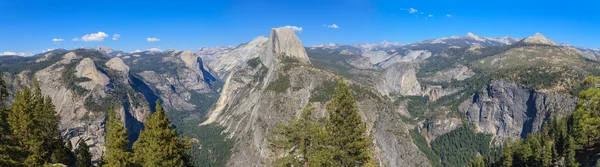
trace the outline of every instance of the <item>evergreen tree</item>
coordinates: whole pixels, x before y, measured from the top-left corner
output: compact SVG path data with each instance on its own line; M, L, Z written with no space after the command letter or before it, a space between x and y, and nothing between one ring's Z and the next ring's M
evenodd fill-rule
M92 156L89 150L89 146L87 145L85 141L81 140L83 141L80 141L78 146L75 152L77 154L76 163L78 167L93 167L92 162L91 163Z
M42 96L40 87L35 80L33 81L34 91L33 93L28 87L24 87L22 92L17 91L15 97L12 108L9 113L7 119L13 134L27 152L27 156L24 161L25 166L40 166L45 163L55 163L59 160L65 160L62 151L66 150L58 129L58 118L56 117L54 107L50 98ZM51 155L54 153L59 155Z
M272 151L279 155L285 155L280 157L273 161L273 166L331 166L332 156L328 148L328 135L322 125L315 120L311 119L310 116L315 109L315 108L309 105L303 110L299 118L289 121L287 125L279 125L272 131L273 135L267 138L271 143L270 147Z
M38 127L35 123L37 116L34 112L35 112L34 104L36 103L30 89L26 86L21 92L17 91L15 96L15 100L9 113L7 118L13 133L19 142L28 153L27 157L25 158L24 163L27 166L41 166L44 162L43 156L45 154L42 150L43 140L41 140L40 135L36 134L36 132L39 132Z
M331 139L332 145L331 151L335 162L333 166L354 166L373 165L371 158L370 146L371 140L369 136L365 135L366 131L366 126L362 121L355 104L351 89L340 78L331 102L327 105L327 110L329 114L329 119L327 122L326 129L329 133Z
M513 165L513 150L509 143L510 140L508 140L504 142L501 152L501 156L500 161L501 159L501 164L499 164L503 167L512 167Z
M575 111L573 115L575 138L576 144L588 146L592 145L599 139L600 135L600 91L597 87L600 83L600 77L590 77L586 79L585 83L592 86L586 90L585 90L580 93L580 99Z
M103 157L103 165L110 167L126 167L132 165L131 161L132 153L128 151L128 147L129 141L127 137L127 129L121 124L121 120L119 116L113 107L111 107L108 112L106 124L106 151Z
M154 113L147 117L144 123L145 128L140 134L139 139L133 144L134 154L134 159L135 163L142 166L161 167L190 166L189 155L187 155L186 150L190 148L191 143L187 140L180 140L175 130L170 123L159 101L156 102L156 110Z
M11 130L10 131L10 126L7 119L9 110L5 108L5 102L7 99L9 94L4 81L1 77L0 79L0 166L23 166L22 162L24 157L26 156L24 151Z

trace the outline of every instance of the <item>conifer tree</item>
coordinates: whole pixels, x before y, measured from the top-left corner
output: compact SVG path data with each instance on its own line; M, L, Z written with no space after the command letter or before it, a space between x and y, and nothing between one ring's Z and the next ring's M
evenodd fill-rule
M187 140L181 140L178 136L175 130L170 123L159 101L156 104L156 111L147 117L144 123L144 130L142 130L138 139L133 145L134 153L134 159L135 163L142 166L163 167L186 166L191 166L189 159L189 155L187 155L186 150L190 148L191 143Z
M591 87L585 90L580 93L580 99L575 111L573 114L573 120L576 144L587 146L593 145L600 137L600 89L596 87L600 85L600 77L590 77L586 79L585 83Z
M362 121L355 104L351 89L340 78L331 102L328 104L327 109L329 116L326 127L332 142L332 150L334 161L335 161L334 166L356 166L373 165L371 158L370 145L371 141L370 136L366 136L366 126Z
M566 152L566 161L565 165L568 167L579 167L580 165L576 160L576 154L575 149L576 151L577 147L573 138L572 137L568 137L567 141L568 145Z
M103 165L107 167L126 167L132 165L131 161L132 153L128 151L128 147L129 141L127 137L127 130L121 123L120 118L113 107L111 107L108 112L106 124L106 151L103 157Z
M513 152L512 148L508 143L510 140L504 142L501 152L501 156L500 161L501 159L501 164L499 164L503 167L512 167L513 165Z
M7 119L10 125L12 131L19 143L27 152L27 156L24 161L25 166L40 166L45 163L57 163L53 160L63 159L60 152L65 147L59 132L58 125L58 119L55 114L55 110L50 97L45 97L41 94L41 90L35 80L33 81L34 91L33 93L30 88L26 87L21 92L17 91L14 102ZM52 156L53 152L60 155Z
M22 162L24 157L26 156L24 151L11 130L10 131L10 126L7 119L9 110L5 108L5 103L9 95L4 80L0 77L0 166L19 166L23 165Z
M89 146L87 144L83 139L82 141L80 141L78 146L75 152L77 154L76 163L78 167L93 167L92 162L91 163L92 156L89 150Z
M279 155L285 155L274 160L272 164L274 166L332 166L332 156L328 148L328 135L322 125L315 120L311 119L310 116L315 109L315 108L309 105L303 110L299 118L289 121L287 125L277 125L275 129L272 131L273 135L266 138L272 143L270 147L272 151Z

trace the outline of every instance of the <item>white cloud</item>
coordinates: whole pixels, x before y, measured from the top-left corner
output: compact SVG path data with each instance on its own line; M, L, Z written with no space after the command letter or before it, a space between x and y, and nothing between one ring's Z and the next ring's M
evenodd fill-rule
M64 39L60 38L53 38L52 41L58 43L64 41Z
M410 14L411 13L412 14L418 12L418 10L413 8L409 8L408 10Z
M147 38L147 41L150 42L157 42L162 41L158 38Z
M435 17L433 15L429 14L428 17Z
M130 53L135 53L144 52L142 50L138 49L132 52Z
M158 48L151 48L149 49L148 50L148 51L157 52L162 52L162 50Z
M303 28L301 27L287 25L287 26L282 27L284 28L288 28L295 32L299 32L303 31Z
M326 27L329 28L333 28L336 29L340 27L335 24L333 24Z
M452 18L453 16L454 15L447 14L446 17Z
M105 38L109 36L105 33L100 31L100 32L97 33L87 34L81 37L81 40L86 42L97 41L104 41L104 37Z
M113 34L112 40L118 40L118 39L120 36L120 34Z
M78 38L73 38L72 41L76 41L74 42L79 41L81 40Z

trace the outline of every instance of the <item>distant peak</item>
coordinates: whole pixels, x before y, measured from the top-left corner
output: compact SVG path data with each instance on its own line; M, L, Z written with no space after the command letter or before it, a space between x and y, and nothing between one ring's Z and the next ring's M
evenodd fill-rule
M547 38L543 35L541 33L537 32L534 36L531 36L524 39L524 42L532 44L540 44L551 45L556 46L557 44L557 43Z
M474 33L468 32L467 35L467 37L480 41L482 40L479 36L472 34Z

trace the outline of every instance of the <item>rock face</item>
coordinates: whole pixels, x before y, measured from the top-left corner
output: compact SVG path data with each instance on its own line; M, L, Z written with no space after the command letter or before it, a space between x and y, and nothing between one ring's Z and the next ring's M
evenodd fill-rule
M252 57L256 57L265 50L261 50L262 46L269 40L267 37L261 36L256 38L250 42L239 46L234 48L232 47L206 48L203 48L197 52L204 61L206 65L217 73L217 77L221 79L221 80L225 80L230 72L236 67L241 64L245 63Z
M382 80L376 84L378 92L384 95L395 94L406 95L410 95L412 96L417 95L421 95L422 90L421 86L416 77L415 69L412 64L406 63L398 63L389 67L385 70L383 76L379 79Z
M425 78L425 80L433 82L450 82L453 80L461 81L471 77L472 76L476 74L472 71L472 70L465 66L461 65L458 65L448 70L446 70L440 71L436 73L431 77Z
M108 61L105 65L110 68L114 70L119 71L126 74L129 73L130 68L124 63L122 59L117 57L118 58L113 58Z
M95 87L103 87L107 85L110 81L110 79L103 73L98 70L93 60L89 58L85 58L75 67L76 71L75 76L80 77L84 77L89 79L92 81L83 82L79 84L81 86L89 90L91 90Z
M154 100L161 99L164 107L169 110L176 111L192 111L198 109L198 108L202 102L194 102L207 99L196 99L201 94L213 94L211 84L216 81L216 79L203 64L202 59L196 54L190 51L168 51L165 55L160 57L162 62L160 63L171 63L170 71L155 71L147 70L136 73L141 77L139 82L142 89L150 96L145 96L149 101ZM144 64L135 64L139 66Z
M261 60L269 67L273 64L273 61L284 61L292 59L288 61L297 61L304 64L310 64L310 61L304 47L299 39L296 35L291 29L287 28L271 28L271 33L265 56L261 56ZM271 59L273 58L278 60Z
M467 100L460 105L460 110L466 114L470 123L474 125L477 132L493 134L494 138L493 140L496 145L500 145L504 141L509 138L515 139L520 138L531 132L536 132L540 130L543 123L554 113L563 116L572 111L575 107L577 102L575 98L566 95L542 93L510 83L501 80L499 81L494 81L482 90L482 94L475 94L472 99Z

